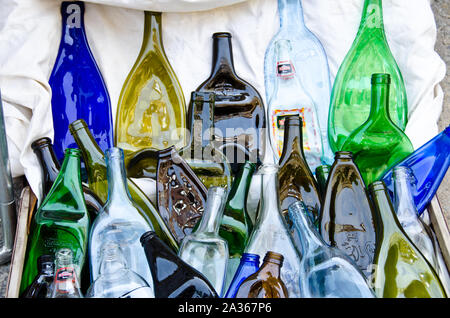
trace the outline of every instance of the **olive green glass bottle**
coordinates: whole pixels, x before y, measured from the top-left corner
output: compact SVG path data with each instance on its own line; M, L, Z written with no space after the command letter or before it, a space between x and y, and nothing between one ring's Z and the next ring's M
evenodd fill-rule
M73 259L76 269L78 278L81 276L81 270L86 259L86 252L90 222L89 216L83 194L80 170L81 168L81 155L80 150L68 148L65 152L65 156L61 169L48 194L44 200L33 218L28 241L24 267L20 289L20 293L31 284L38 273L36 265L38 257L45 254L55 255L56 251L62 248L69 248L73 253Z
M315 172L315 176L318 184L321 197L322 201L324 199L326 190L326 182L327 182L331 167L330 165L321 165L316 168Z
M84 161L86 165L88 178L89 187L103 202L107 202L108 190L107 173L106 164L103 153L95 141L85 122L81 119L75 121L69 125L69 129L82 153ZM134 202L139 205L150 220L151 225L160 238L166 242L174 251L178 251L179 246L158 212L150 200L142 191L131 179L127 178L129 192Z
M383 19L382 0L365 0L362 13L362 17L358 32L352 46L343 61L338 71L332 91L328 125L328 132L330 145L333 151L345 150L342 146L349 135L358 127L366 121L369 116L371 102L371 76L375 73L389 73L392 78L392 93L389 98L391 107L389 111L392 120L402 131L406 128L408 114L406 90L401 73L388 45L384 29Z
M161 13L145 11L145 18L143 42L137 59L125 81L119 98L115 134L115 144L124 150L126 163L129 153L145 148L152 148L160 150L167 148L174 144L178 150L185 145L185 100L181 87L164 51L162 37Z
M413 147L409 139L403 131L392 122L389 113L389 97L391 78L389 74L373 74L372 79L372 95L370 113L368 119L351 133L343 145L341 150L346 151L353 152L354 161L357 165L366 184L370 184L380 178L386 170L399 162L414 151Z
M377 213L377 243L374 260L374 270L372 276L372 283L377 297L390 298L443 298L447 297L440 280L432 267L406 234L399 222L390 199L388 195L386 186L383 181L376 181L369 186L369 190L374 202Z

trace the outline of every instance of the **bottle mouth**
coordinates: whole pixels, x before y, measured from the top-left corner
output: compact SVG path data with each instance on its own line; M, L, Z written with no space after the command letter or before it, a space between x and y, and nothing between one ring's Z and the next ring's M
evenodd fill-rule
M45 254L40 256L39 256L37 260L38 266L40 267L45 263L54 263L54 256L52 255Z
M353 157L353 153L348 151L339 151L335 153L335 159L352 159Z
M281 266L282 265L284 260L284 256L283 255L272 251L268 251L265 256L264 258L264 262L269 262L277 264Z
M241 259L241 261L250 261L257 262L259 265L260 256L257 254L247 253L243 253Z
M232 38L232 37L231 33L227 32L218 32L214 33L212 37L215 38Z
M379 191L386 191L386 187L387 188L384 182L382 181L376 181L372 183L371 183L368 188L370 189L368 190L372 192Z
M291 126L295 126L302 127L303 123L301 116L297 114L298 115L289 115L285 117L285 128L287 125Z
M110 158L122 158L124 157L124 153L123 149L116 147L110 147L112 148L108 148L105 152L105 157Z
M390 74L384 73L375 73L377 74L372 74L371 80L371 84L390 84L391 82L391 78Z
M414 175L412 171L409 167L405 166L397 166L393 168L392 173L392 178L406 178L409 182L413 184L416 180Z
M38 139L33 142L32 141L31 147L34 151L35 150L48 146L52 144L52 140L48 137L43 137Z
M153 231L148 231L143 234L142 235L140 239L141 244L143 245L149 240L155 237L156 236L157 236L155 232Z
M84 129L88 129L88 127L86 123L83 119L79 119L69 124L69 129L71 133L73 133L79 130Z
M79 149L71 148L67 148L65 151L65 155L67 155L79 157L81 156L81 151Z

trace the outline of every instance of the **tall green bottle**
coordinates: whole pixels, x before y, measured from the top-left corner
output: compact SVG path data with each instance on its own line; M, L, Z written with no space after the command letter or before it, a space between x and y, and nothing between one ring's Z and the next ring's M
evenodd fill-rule
M402 76L397 64L389 48L386 38L383 21L382 0L365 0L359 29L352 46L341 65L338 71L332 91L328 125L329 142L333 152L343 150L342 145L351 132L367 120L370 110L371 93L370 80L373 73L390 73L392 78L392 86L390 100L391 108L389 112L393 122L404 131L406 126L408 113L406 91Z
M369 186L370 193L374 201L377 213L377 244L374 259L374 269L372 275L372 283L377 297L390 298L443 298L447 297L442 285L436 273L432 267L406 234L398 220L390 199L388 195L386 186L383 181L376 181Z
M115 134L115 144L125 151L125 163L129 154L144 148L151 148L162 150L174 145L179 149L185 145L185 100L181 87L165 53L162 40L162 30L161 13L145 11L145 17L143 42L137 59L125 81L119 98Z
M81 150L68 148L65 152L64 160L60 171L51 189L36 213L33 219L28 240L26 256L20 289L20 294L24 291L26 287L30 285L38 273L36 265L38 257L42 255L54 255L56 251L62 248L69 248L73 253L73 259L77 272L77 276L81 277L81 270L85 261L90 221L84 198L80 173L81 165Z
M232 186L228 194L221 223L219 230L219 235L227 240L228 246L229 256L225 286L226 291L239 265L241 258L250 235L253 228L252 222L247 211L247 199L252 178L257 165L247 160L234 179Z
M86 165L88 178L89 187L103 202L107 201L108 192L107 173L106 164L103 153L95 141L85 122L81 119L75 121L69 125L69 129L82 153L84 161ZM146 195L142 191L131 179L127 178L129 192L134 202L141 207L145 214L149 217L154 230L160 238L166 242L174 251L178 251L178 243L172 235L158 212Z
M372 84L372 92L370 112L369 118L359 127L351 133L343 145L341 150L352 152L354 161L357 165L366 184L370 184L380 178L386 170L402 160L414 151L413 147L409 139L403 131L392 122L389 113L390 106L389 101L389 97L391 78L389 74L373 74L371 82Z

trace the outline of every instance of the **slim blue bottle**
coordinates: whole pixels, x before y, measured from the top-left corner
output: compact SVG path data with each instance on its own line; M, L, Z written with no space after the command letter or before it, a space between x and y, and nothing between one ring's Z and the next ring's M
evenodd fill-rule
M416 179L416 187L413 187L412 191L418 214L421 215L436 193L450 165L450 125L445 130L433 138L396 165L408 167L412 172ZM394 166L385 173L381 179L386 185L391 199L394 200L394 184L392 181L392 174Z
M69 124L78 119L84 119L100 147L104 151L113 146L113 135L112 114L109 94L99 69L95 61L87 41L84 25L84 3L80 1L66 1L61 3L62 27L62 34L58 54L49 81L52 91L52 108L54 132L54 150L59 161L63 161L65 148L78 148L68 128Z
M235 298L238 290L241 284L245 279L259 270L259 261L260 257L256 254L247 253L243 253L238 267L231 283L224 298Z
M320 41L305 25L301 0L278 0L278 9L280 21L280 29L272 39L267 48L265 54L264 69L266 96L266 101L269 101L275 89L277 60L275 49L275 43L280 40L289 40L292 48L291 63L297 67L297 73L303 86L312 99L317 108L318 119L322 137L324 155L322 159L323 163L331 165L334 160L334 155L329 145L327 132L329 107L331 92L331 86L328 60L324 49Z

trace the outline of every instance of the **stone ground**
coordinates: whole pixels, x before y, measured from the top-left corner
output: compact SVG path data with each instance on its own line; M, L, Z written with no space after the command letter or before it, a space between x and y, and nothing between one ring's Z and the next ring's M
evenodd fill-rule
M450 123L450 109L449 105L450 99L450 78L449 74L450 62L450 39L449 35L450 31L450 26L449 22L450 18L450 0L430 0L431 5L434 13L438 30L436 50L447 64L447 74L441 84L445 94L443 113L442 114L439 121L439 127L440 131L444 130ZM443 182L438 191L438 195L441 206L446 216L447 222L450 225L450 172L448 172ZM4 297L8 277L9 265L10 264L0 265L0 297ZM16 197L18 198L20 194L19 192L24 181L23 179L18 179L14 181L16 190ZM7 10L4 10L5 15Z

